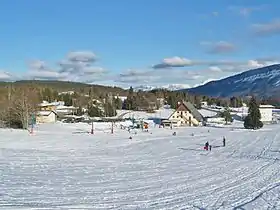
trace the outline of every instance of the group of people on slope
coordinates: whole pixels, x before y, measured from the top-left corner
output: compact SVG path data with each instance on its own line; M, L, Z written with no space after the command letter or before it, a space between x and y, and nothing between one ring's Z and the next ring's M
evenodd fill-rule
M209 151L207 150L211 151L212 149L212 145L210 145L208 141L205 143L204 150ZM223 146L224 148L226 144L226 140L224 136L223 138Z

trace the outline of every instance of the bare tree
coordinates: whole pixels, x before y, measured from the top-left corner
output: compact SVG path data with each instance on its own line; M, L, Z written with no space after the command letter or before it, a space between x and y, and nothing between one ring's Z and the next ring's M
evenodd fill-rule
M16 121L20 122L21 126L24 130L28 128L29 120L32 114L36 113L37 107L39 102L38 91L36 88L31 86L32 87L23 87L15 88L12 93L10 97L11 97L11 102L9 110L11 118L10 120L12 121Z

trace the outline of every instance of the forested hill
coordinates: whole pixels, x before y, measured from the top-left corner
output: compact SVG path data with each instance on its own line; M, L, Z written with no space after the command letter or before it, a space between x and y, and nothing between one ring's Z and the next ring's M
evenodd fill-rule
M12 84L14 86L26 86L33 85L40 88L49 88L54 89L59 92L62 91L70 91L87 92L91 89L96 92L102 92L106 93L110 92L114 94L126 95L128 91L122 88L118 87L108 86L93 84L89 84L77 82L64 81L50 80L19 80L21 81L9 82L0 82L0 87L3 88L8 86Z

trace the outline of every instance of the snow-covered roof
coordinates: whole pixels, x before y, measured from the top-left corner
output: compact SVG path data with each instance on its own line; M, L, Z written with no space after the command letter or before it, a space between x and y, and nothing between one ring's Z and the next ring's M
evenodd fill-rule
M259 108L274 108L274 106L272 105L259 105Z
M127 98L127 96L115 96L115 99L118 98L122 101L126 100Z
M168 109L162 108L160 109L155 111L155 113L149 113L142 111L135 111L121 110L117 110L117 116L121 116L122 118L126 118L143 119L148 119L155 118L166 119L170 117L171 115L175 110L173 109Z
M200 109L198 110L203 117L212 117L217 115L217 112L212 111L204 109Z
M52 113L56 114L56 112L52 111L38 111L37 114L39 116L48 116Z
M71 95L75 93L74 91L64 91L66 92L61 92L57 94L59 95L70 94Z
M37 105L42 107L46 106L57 106L64 105L64 101L60 101L52 102L44 101L41 103Z
M66 110L79 109L77 107L71 106L66 106L60 105L55 108L58 110Z

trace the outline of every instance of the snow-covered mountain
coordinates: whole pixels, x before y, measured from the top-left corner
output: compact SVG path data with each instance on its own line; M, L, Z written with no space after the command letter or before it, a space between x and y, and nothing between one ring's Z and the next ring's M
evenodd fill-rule
M137 91L141 90L142 91L150 91L156 89L166 89L172 91L173 91L189 88L189 85L179 84L168 84L166 85L158 86L142 85L133 87L134 90Z
M218 97L243 96L253 94L264 97L269 97L271 96L276 97L280 96L280 64L276 64L268 66L243 72L239 74L235 75L219 80L209 82L203 85L192 88L184 89L189 92L199 94Z

